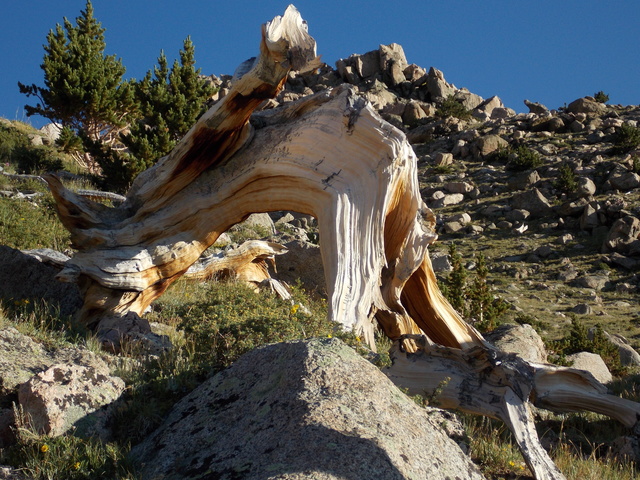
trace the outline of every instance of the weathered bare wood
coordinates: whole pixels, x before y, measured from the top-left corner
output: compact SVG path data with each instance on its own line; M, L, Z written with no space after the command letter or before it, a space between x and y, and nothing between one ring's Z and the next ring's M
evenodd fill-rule
M274 262L275 256L285 254L288 250L283 246L276 243L257 240L249 240L238 247L225 252L200 257L185 273L185 278L198 279L208 279L213 277L224 278L232 277L241 281L259 284L270 277L267 268L266 261Z
M436 395L441 407L461 410L503 420L512 431L525 460L537 479L553 479L564 478L539 443L529 404L556 411L591 411L611 417L631 428L636 428L640 417L640 404L608 394L606 388L587 372L566 367L528 362L512 354L501 352L489 345L464 350L446 347L430 342L426 336L408 336L395 343L390 352L393 365L385 370L390 379L399 386L408 390L409 394ZM407 352L402 344L407 339L419 347L415 353Z

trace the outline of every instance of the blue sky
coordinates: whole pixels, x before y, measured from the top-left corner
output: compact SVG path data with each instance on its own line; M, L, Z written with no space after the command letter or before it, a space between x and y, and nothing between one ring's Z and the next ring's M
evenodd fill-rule
M610 96L610 104L640 105L640 2L632 0L610 2L586 0L496 1L425 0L401 1L298 0L294 3L308 23L324 62L334 66L336 60L375 49L381 44L400 43L409 61L428 69L433 66L443 71L447 81L486 98L497 94L506 105L520 112L529 110L523 105L524 98L556 108L583 96L602 90ZM260 25L283 12L291 1L265 0L260 1L174 0L93 0L95 15L106 29L107 54L116 54L127 68L126 78L141 78L155 64L161 48L172 61L176 57L185 37L190 35L196 47L196 62L205 74L231 74L237 65L258 52ZM28 2L4 2L0 19L0 116L11 119L24 120L39 126L46 122L41 118L24 116L23 105L36 102L19 93L16 82L44 84L40 66L47 32L66 17L75 22L86 0L32 0Z

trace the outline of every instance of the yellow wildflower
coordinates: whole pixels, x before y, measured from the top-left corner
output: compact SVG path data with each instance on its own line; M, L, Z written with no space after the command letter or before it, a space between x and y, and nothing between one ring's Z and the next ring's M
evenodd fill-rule
M48 452L49 448L50 447L46 444L44 444L40 447L40 451L43 453L44 453Z
M291 307L290 312L291 315L295 315L297 312L300 306L299 304L295 304Z
M73 465L73 469L75 470L79 470L81 465L80 462L75 462Z

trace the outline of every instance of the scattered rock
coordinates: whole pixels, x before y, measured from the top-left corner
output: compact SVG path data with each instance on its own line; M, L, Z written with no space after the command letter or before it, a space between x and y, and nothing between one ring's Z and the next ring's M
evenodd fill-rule
M522 358L530 362L547 363L547 353L542 339L532 326L527 324L521 325L514 325L506 324L500 326L492 332L485 334L485 338L499 349L506 352L518 354Z
M581 315L589 315L593 313L592 309L588 304L582 303L581 303L572 308L570 312Z
M461 193L455 193L453 194L447 194L435 201L432 205L433 208L441 208L452 205L456 205L464 201L464 195Z
M326 286L320 248L318 245L314 244L298 239L299 240L290 240L283 244L288 250L287 254L278 256L276 261L277 271L273 276L279 280L283 281L292 285L296 284L299 280L304 289L309 292L316 292L322 294L326 293Z
M529 109L530 113L539 114L547 114L549 110L548 109L547 107L537 102L532 102L526 99L525 98L524 103Z
M432 266L435 272L444 272L451 271L453 267L452 266L449 255L443 252L434 252L431 257Z
M628 340L623 336L619 334L610 334L604 330L603 333L607 339L617 347L619 351L620 359L621 364L625 366L640 366L640 354L633 348ZM595 331L594 329L589 329L589 338L593 339Z
M635 255L640 254L640 218L628 215L615 221L610 230L604 242L602 249L604 253L613 252L617 252L626 255Z
M484 158L497 151L508 147L508 142L499 135L487 135L478 138L474 144L474 150L477 157Z
M607 284L609 280L608 276L600 275L585 275L575 279L574 286L582 288L587 288L595 290L602 290Z
M120 396L125 387L124 381L117 377L111 376L107 365L98 365L90 367L75 365L62 365L55 365L44 371L37 374L21 386L18 393L19 403L31 427L38 433L53 436L59 436L71 429L76 423L101 407L110 404Z
M585 97L574 100L567 107L567 111L573 113L580 113L593 114L600 115L606 113L607 109L606 105L595 101L592 97Z
M532 217L545 217L551 215L553 211L551 205L547 199L536 187L532 189L521 193L516 193L512 198L511 204L513 208L524 209L530 212Z
M608 368L600 356L596 354L587 352L581 352L567 356L567 360L573 368L584 370L590 373L599 381L604 384L611 382L613 378Z

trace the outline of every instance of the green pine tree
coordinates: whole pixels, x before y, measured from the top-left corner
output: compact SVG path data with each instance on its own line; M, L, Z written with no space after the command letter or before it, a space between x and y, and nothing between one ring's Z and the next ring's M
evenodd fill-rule
M20 92L35 97L40 101L35 106L25 105L27 116L39 115L85 135L88 139L114 146L118 145L120 133L126 129L136 113L136 103L132 82L122 81L126 69L114 55L106 56L104 34L105 30L93 15L93 6L89 0L74 25L64 17L63 25L58 24L47 36L44 59L41 67L44 72L44 87L19 83ZM95 171L98 166L85 154L86 166Z
M467 283L467 273L463 263L462 257L457 251L455 244L451 243L449 247L449 256L451 260L452 269L440 286L443 293L454 309L464 317L466 317L467 311L466 299Z
M176 60L169 70L166 55L162 51L157 64L138 85L137 94L141 106L142 120L132 125L130 133L122 138L129 151L128 166L132 178L140 172L151 166L161 157L170 152L178 141L186 134L206 108L206 102L214 92L214 88L199 76L200 70L195 68L195 49L190 37L187 37L179 54L180 61Z
M467 292L468 310L468 315L474 323L474 326L481 331L490 331L498 327L499 317L508 310L509 306L505 301L500 298L496 298L491 291L487 282L489 272L484 255L480 253L477 259L477 264L474 278Z

